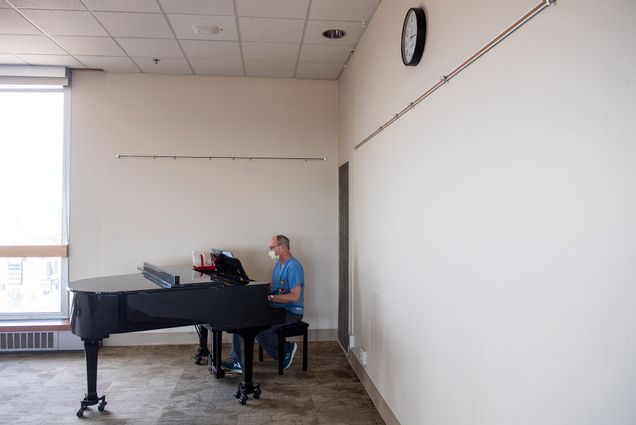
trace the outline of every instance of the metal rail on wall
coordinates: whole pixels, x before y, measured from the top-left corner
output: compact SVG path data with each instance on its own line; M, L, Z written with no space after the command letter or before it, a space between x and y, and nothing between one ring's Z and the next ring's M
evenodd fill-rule
M448 82L475 61L539 13L556 2L556 0L542 0L542 1L483 47L447 74L441 77L440 80L416 99L409 103L406 107L396 114L354 147L357 150L412 109L418 104Z
M205 156L189 155L161 155L157 154L149 155L125 154L118 154L114 157L118 159L136 159L140 158L149 159L198 159L217 160L221 159L226 160L284 160L307 161L326 161L326 158L322 157L291 157L257 156L221 156L209 155Z

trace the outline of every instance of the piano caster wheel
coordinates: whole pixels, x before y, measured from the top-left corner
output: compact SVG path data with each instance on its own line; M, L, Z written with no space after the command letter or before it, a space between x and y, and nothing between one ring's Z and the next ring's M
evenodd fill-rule
M234 395L239 401L240 405L246 405L247 401L249 397L249 394L253 394L255 400L256 399L260 398L261 391L259 386L257 385L252 388L245 388L242 383L235 391Z
M84 417L84 411L90 409L89 406L98 405L97 408L99 412L103 412L105 410L105 406L108 404L105 399L105 395L101 396L101 397L94 399L93 398L89 399L86 398L80 402L80 408L76 413L77 417Z

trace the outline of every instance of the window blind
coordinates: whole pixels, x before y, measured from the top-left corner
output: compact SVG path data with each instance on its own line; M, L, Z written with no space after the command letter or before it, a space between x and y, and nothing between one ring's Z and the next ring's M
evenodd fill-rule
M0 85L43 85L68 86L70 83L70 70L64 67L52 66L15 65L14 65L0 65Z

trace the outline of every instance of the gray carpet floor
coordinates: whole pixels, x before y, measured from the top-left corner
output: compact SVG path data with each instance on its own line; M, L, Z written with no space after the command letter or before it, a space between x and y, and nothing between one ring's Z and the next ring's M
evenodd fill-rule
M384 423L357 377L347 362L343 352L335 342L309 342L309 371L302 371L302 348L301 344L292 365L282 377L277 374L277 363L268 358L262 363L254 362L254 381L261 384L262 392L260 399L250 398L245 406L240 405L233 394L243 375L234 374L218 380L208 372L207 366L194 364L195 345L124 347L104 347L100 349L97 386L99 395L105 394L108 404L104 412L98 412L95 405L86 411L83 418L77 418L76 412L86 390L85 365L83 352L58 353L0 354L0 424L56 424L89 423L124 424L206 424L249 425L325 424L360 425Z

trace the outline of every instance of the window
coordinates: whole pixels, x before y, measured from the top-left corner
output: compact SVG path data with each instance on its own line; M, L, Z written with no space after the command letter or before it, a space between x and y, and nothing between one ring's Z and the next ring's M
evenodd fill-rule
M66 290L67 274L66 249L67 245L67 170L65 136L68 120L65 106L69 91L62 86L48 86L0 85L0 213L0 319L27 319L40 318L67 317L68 299Z

